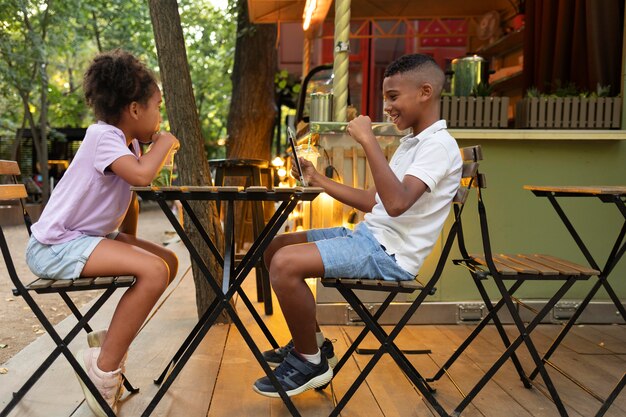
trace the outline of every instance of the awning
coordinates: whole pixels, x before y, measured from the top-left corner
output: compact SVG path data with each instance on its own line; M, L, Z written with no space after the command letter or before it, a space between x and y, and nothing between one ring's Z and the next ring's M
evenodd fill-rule
M456 0L437 1L427 0L352 0L351 11L352 19L367 18L374 18L434 16L479 16L490 10L503 10L512 8L508 0L484 0L478 1ZM248 0L250 20L255 23L301 22L306 0ZM329 6L334 2L331 0L317 0L318 10L322 10L330 17L334 17L334 8Z

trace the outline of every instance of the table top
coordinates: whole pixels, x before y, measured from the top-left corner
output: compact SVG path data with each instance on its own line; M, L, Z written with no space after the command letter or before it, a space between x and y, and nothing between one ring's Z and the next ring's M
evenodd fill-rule
M319 187L283 187L268 189L264 186L251 186L246 188L238 186L173 186L167 187L150 186L146 187L131 187L131 191L137 192L142 198L150 200L164 199L171 200L250 200L283 201L291 199L294 196L303 201L310 201L325 190Z
M537 193L551 193L564 195L577 196L613 195L617 195L622 196L626 195L626 186L605 186L601 185L593 186L548 186L528 185L524 185L523 188L530 191Z

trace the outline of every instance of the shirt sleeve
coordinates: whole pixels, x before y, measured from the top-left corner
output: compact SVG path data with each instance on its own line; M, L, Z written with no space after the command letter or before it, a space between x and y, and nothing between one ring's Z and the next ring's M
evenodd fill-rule
M435 141L427 141L419 150L416 158L407 170L405 175L411 175L423 181L428 187L430 192L435 189L440 180L446 176L449 170L451 162L448 153L443 145Z
M94 163L96 170L102 174L104 174L105 169L111 165L114 161L123 156L130 155L134 155L126 145L126 142L124 138L112 131L105 131L100 137L98 141Z

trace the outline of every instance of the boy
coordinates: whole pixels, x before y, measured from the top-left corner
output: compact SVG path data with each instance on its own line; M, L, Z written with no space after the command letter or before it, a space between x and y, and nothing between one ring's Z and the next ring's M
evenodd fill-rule
M293 339L286 347L264 353L265 357L284 357L284 361L273 371L289 396L326 385L334 376L328 358L335 360L330 341L325 341L316 323L315 300L304 279L308 277L329 277L412 280L434 245L442 228L460 181L462 162L456 141L447 133L445 120L440 120L440 98L445 76L430 56L415 54L403 56L389 65L384 74L383 88L385 111L400 130L412 128L413 134L403 138L392 159L388 164L372 131L370 117L360 116L348 123L347 132L363 147L374 177L374 186L367 190L356 189L333 181L318 173L310 162L300 158L304 175L309 185L323 188L326 193L341 202L367 213L353 232L341 227L285 234L276 237L265 252L264 258L270 274L272 284ZM253 389L261 395L279 397L268 376L255 381Z

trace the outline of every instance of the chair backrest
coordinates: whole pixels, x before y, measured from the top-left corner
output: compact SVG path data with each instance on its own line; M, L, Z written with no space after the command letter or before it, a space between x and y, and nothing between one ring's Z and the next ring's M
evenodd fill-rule
M0 202L25 198L28 196L24 185L18 183L17 178L20 174L20 170L16 161L0 160L0 176L12 176L13 180L11 184L0 184Z
M461 242L462 236L461 217L465 203L472 187L476 187L481 181L479 171L479 161L482 160L482 150L479 144L475 146L460 148L463 163L462 170L461 183L453 200L454 214L454 221L449 231L434 272L430 280L424 287L427 292L433 294L435 290L434 286L440 277L443 270L455 238L458 238L459 246L464 248L464 244Z
M13 200L19 200L22 205L22 209L24 213L27 230L30 226L28 216L23 206L22 199L27 197L27 192L25 186L17 181L20 174L20 170L16 161L0 160L0 177L12 176L12 183L0 183L0 203ZM10 278L17 287L22 287L22 283L20 282L12 260L8 245L0 224L0 247Z

